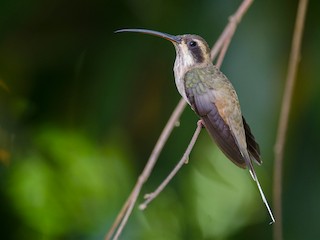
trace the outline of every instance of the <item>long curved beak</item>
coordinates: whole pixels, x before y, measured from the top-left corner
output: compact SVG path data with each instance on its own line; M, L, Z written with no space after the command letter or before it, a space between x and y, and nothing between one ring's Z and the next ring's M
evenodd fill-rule
M128 32L135 32L140 33L147 34L163 38L170 41L174 43L181 43L181 37L172 35L169 34L156 31L144 29L123 29L115 31L115 33Z

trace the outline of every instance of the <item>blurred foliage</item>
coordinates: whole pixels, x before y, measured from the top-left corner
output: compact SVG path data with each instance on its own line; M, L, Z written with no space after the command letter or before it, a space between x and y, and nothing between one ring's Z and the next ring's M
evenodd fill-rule
M35 133L31 151L19 157L21 162L12 165L11 172L8 178L8 194L17 210L21 215L22 219L33 229L46 236L58 236L72 230L82 229L84 233L97 228L97 223L101 227L111 206L117 206L112 197L123 194L123 182L130 181L130 173L124 170L126 156L115 146L98 149L79 132L66 131L52 127L44 127ZM107 162L104 158L113 160Z
M113 34L114 30L127 27L147 28L175 34L192 33L201 35L212 45L241 1L204 0L195 2L190 0L118 1L77 1L1 0L0 5L0 213L2 239L103 239L139 175L165 123L180 97L175 89L172 70L175 53L170 43L153 37L134 34ZM268 224L269 218L255 185L248 172L238 168L225 158L203 131L191 155L189 164L184 167L160 196L144 211L134 210L120 239L271 239L273 229ZM261 147L264 164L256 168L268 200L272 200L272 183L273 149L297 5L297 1L274 1L255 1L241 22L232 41L222 68L237 89L243 112ZM318 60L320 56L319 2L310 0L297 83L295 90L286 149L284 172L284 239L318 239L320 235L318 224L320 192L320 162L315 151L319 145L320 95ZM142 193L152 191L169 172L182 155L196 126L197 117L190 109L186 109L179 127L175 129Z

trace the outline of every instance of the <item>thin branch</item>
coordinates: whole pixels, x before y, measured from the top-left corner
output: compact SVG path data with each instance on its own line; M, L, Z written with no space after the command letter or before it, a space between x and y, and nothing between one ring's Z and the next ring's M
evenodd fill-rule
M117 228L118 229L114 237L115 240L117 239L127 221L128 217L131 213L134 205L136 201L141 189L143 184L148 178L158 158L158 157L162 150L167 140L179 119L187 103L182 99L181 99L172 114L161 134L150 156L144 169L139 177L138 181L132 191L127 200L105 238L107 240L111 239L112 236Z
M154 192L145 195L145 202L141 203L139 207L143 211L151 201L156 198L167 185L180 169L182 166L188 162L189 156L200 133L203 126L201 120L199 120L197 126L197 127L189 144L185 152L179 162L166 178L158 187Z
M159 138L152 152L144 169L139 177L137 182L131 193L118 215L115 221L110 229L107 234L105 238L107 240L111 239L114 234L113 240L117 240L127 222L128 218L130 215L143 185L149 177L163 147L179 119L183 111L186 106L186 102L182 99L181 99L171 116ZM210 56L213 60L219 52L224 43L227 39L232 37L234 32L230 35L230 29L235 27L229 25L234 25L234 22L230 21L224 30L224 31L214 46ZM236 26L246 11L253 1L254 0L244 0L234 15L237 20Z
M277 220L274 227L274 240L283 240L282 225L282 172L284 149L285 144L286 140L286 135L288 127L288 122L293 92L294 87L296 79L296 75L299 61L300 61L300 52L303 32L306 13L307 10L308 0L300 0L299 3L296 20L293 38L286 82L284 95L283 95L281 111L278 127L277 137L275 147L274 181L273 182L274 188L273 186L274 204L275 216Z
M237 10L234 15L232 15L229 19L229 24L227 25L222 33L211 50L211 59L213 60L218 54L220 50L225 43L225 40L232 37L238 24L239 24L242 18L249 8L253 2L253 0L244 0Z
M220 52L219 56L217 60L216 66L219 68L221 67L222 63L228 48L231 41L231 39L234 33L235 29L226 36L228 36L225 41L225 42L222 46L222 48Z

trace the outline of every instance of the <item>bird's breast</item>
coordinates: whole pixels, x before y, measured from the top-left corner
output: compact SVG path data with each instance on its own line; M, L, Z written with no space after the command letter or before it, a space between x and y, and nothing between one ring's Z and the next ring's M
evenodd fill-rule
M185 86L184 80L185 70L176 59L174 67L174 69L175 83L179 93L190 106L190 102L186 95Z

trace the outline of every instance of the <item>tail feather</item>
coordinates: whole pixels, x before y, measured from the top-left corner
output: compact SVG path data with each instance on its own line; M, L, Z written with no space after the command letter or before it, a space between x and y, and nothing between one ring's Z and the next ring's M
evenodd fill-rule
M275 222L275 220L272 212L267 200L263 191L261 187L257 176L253 166L252 162L247 153L246 155L248 156L244 157L248 166L249 171L253 179L256 183L260 194L263 201L267 209L272 221L269 223L271 224Z
M267 209L272 221L269 223L271 224L275 222L275 218L274 217L271 209L269 205L262 189L259 182L258 178L256 177L255 181L257 185L262 199Z
M252 133L251 130L244 117L242 117L244 127L245 131L247 146L247 150L248 148L249 153L253 158L256 162L257 164L261 165L262 161L261 160L260 153L260 149L259 145L256 141L255 138Z

